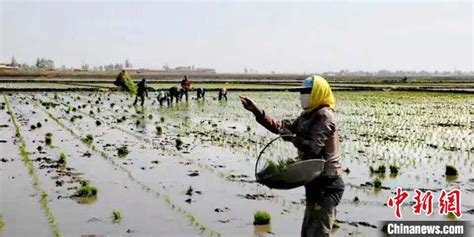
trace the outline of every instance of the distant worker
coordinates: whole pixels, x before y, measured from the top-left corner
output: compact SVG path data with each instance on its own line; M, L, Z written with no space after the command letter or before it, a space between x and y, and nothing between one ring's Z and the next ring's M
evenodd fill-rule
M117 75L115 82L114 80L114 85L122 87L124 86L123 77L125 76L126 72L127 71L123 70Z
M171 87L168 92L168 97L170 101L170 102L172 105L174 98L176 101L177 104L180 100L181 94L179 89L175 86L173 87Z
M227 100L227 89L224 87L219 90L219 95L218 97L219 101L223 99L221 98L225 98L226 102Z
M159 102L160 106L163 106L164 102L167 102L168 106L170 103L169 93L168 95L165 91L161 90L158 93L157 99Z
M137 92L135 100L133 105L136 105L138 101L138 97L140 97L141 101L141 106L143 106L145 101L145 94L147 98L148 96L148 92L146 80L144 77L137 85Z
M206 92L204 88L198 88L197 91L197 98L198 100L202 98L203 99L205 99L205 92Z
M187 102L188 100L188 95L191 88L191 81L189 80L188 79L187 75L184 75L184 79L181 81L181 85L182 91L186 99Z

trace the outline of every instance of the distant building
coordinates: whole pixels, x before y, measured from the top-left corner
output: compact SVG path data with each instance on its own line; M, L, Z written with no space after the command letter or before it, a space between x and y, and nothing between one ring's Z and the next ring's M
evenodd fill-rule
M187 73L212 73L212 74L216 73L215 69L209 68L196 68L193 66L180 66L171 71Z

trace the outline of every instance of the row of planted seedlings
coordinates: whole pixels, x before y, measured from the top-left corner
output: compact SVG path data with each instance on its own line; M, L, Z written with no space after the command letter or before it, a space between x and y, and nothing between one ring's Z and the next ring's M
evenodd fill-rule
M367 171L367 173L368 173L368 172ZM376 181L376 183L377 183L377 182Z
M251 175L253 176L253 174L248 175L243 175L239 172L235 172L237 167L244 166L240 165L235 165L232 163L242 161L245 159L232 159L236 157L236 152L232 152L232 154L225 150L209 150L195 149L194 152L198 150L204 154L208 153L214 154L218 153L218 159L209 158L207 162L210 162L212 166L219 168L224 168L228 167L230 176L234 180L242 180L242 178L247 178ZM172 107L171 110L176 117L171 117L171 121L180 121L185 120L181 123L175 124L174 127L179 128L187 128L191 127L194 128L201 125L190 125L190 121L194 119L187 118L185 114L179 114L179 112L187 112L194 115L197 114L196 111L186 111L193 108L191 104L186 106L180 106ZM283 202L287 200L292 200L287 202L289 207L293 204L305 204L300 200L303 196L301 188L300 190L292 193L296 194L289 198L291 193L287 192L281 192L281 195L286 197L284 198L276 198ZM243 171L253 171L254 160L250 161L249 162L248 155L246 161L247 159L249 166ZM227 131L223 130L218 131L213 132L219 136L223 135L225 141L225 136L230 134L223 134ZM266 194L262 193L257 194L259 195L246 195L247 198L258 198ZM189 132L180 129L182 134L189 134ZM237 145L234 141L230 144L233 148ZM213 159L214 161L218 160L221 164L213 164ZM222 163L231 163L232 165L225 166ZM217 124L213 123L211 126L218 128ZM379 206L383 206L383 202L379 202ZM169 111L167 107L161 110ZM271 198L276 196L270 195ZM229 153L226 157L225 153ZM198 106L199 109L203 108ZM205 124L211 124L210 122ZM229 135L235 135L234 133ZM192 153L193 156L196 153ZM220 140L219 138L216 140ZM228 158L230 159L223 159Z
M396 159L408 168L415 167L424 162L433 167L431 170L436 170L436 175L440 176L444 173L446 165L456 164L460 167L467 167L472 168L472 162L468 159L469 155L468 150L450 149L445 149L432 144L426 139L431 139L438 134L448 135L452 138L443 138L439 137L435 140L441 141L457 138L463 138L457 142L460 147L470 147L474 144L468 140L469 134L468 123L466 119L469 115L467 107L468 100L462 101L453 101L448 98L443 98L446 102L434 101L430 104L426 102L426 99L411 101L412 106L397 106L397 108L391 108L390 104L380 102L374 106L379 112L372 115L368 115L370 111L363 107L359 109L353 109L349 116L346 116L346 122L342 124L342 130L352 131L346 135L346 139L353 141L350 145L352 149L356 149L358 153L365 154L370 157ZM451 103L461 104L461 106L450 106L451 111L445 114L457 114L466 121L459 126L447 127L442 128L434 124L442 123L445 119L432 113L437 110L432 108L443 103L447 105ZM431 113L422 113L406 116L402 119L394 119L386 115L387 111L406 110L411 110L411 107L417 107L421 104L428 109ZM374 121L359 122L365 118ZM349 108L357 108L357 106L346 106ZM452 136L454 132L458 136ZM469 169L464 171L468 173Z
M118 132L101 124L87 116L81 115L76 109L72 109L68 112L68 108L67 104L59 105L66 108L66 113L63 108L53 111L46 111L57 123L66 128L72 134L83 141L84 143L89 144L92 150L108 161L119 170L126 173L129 178L144 190L153 194L157 197L161 197L167 200L171 200L164 191L164 185L158 185L154 188L144 181L139 177L140 173L133 173L137 170L146 170L148 165L153 164L149 167L150 171L159 162L156 158L152 160L129 158L128 153L138 154L140 152L132 152L141 146L135 141L125 134L114 134L111 132ZM165 202L173 209L183 214L194 227L202 233L207 233L213 235L220 234L205 226L198 220L194 218L193 214L175 202ZM86 138L89 134L98 139L94 143L90 143ZM105 140L111 140L112 142L103 144ZM69 119L75 116L80 119ZM79 95L73 100L79 100ZM91 133L83 135L86 131ZM42 99L48 100L47 96ZM51 113L57 114L56 116ZM71 116L71 110L73 114ZM59 115L63 113L64 115ZM89 126L89 124L94 126Z
M55 215L60 217L58 222L65 234L72 235L80 233L85 234L99 234L114 233L118 235L129 233L135 233L144 235L155 234L168 234L180 231L189 235L197 234L206 229L195 222L196 229L187 225L187 220L182 220L183 215L174 211L164 202L157 201L157 193L150 192L149 188L131 179L130 174L123 172L117 172L117 167L102 158L107 157L106 153L97 152L93 147L94 135L76 136L54 116L50 113L59 105L45 106L38 101L33 100L32 104L19 106L20 113L26 114L30 111L38 111L33 114L29 115L30 119L49 120L42 127L51 131L46 138L51 143L42 149L46 154L64 152L69 158L64 159L65 155L58 154L58 159L48 166L57 166L65 171L65 175L61 176L44 168L51 181L49 185L54 184L55 196L51 203ZM30 132L32 141L39 139L37 134L38 130ZM141 205L134 205L139 197ZM77 214L68 218L71 211ZM18 99L18 105L23 100ZM44 160L43 156L40 161Z
M239 174L234 168L238 168L232 163L236 161L242 161L245 159L235 159L235 153L230 155L229 151L223 150L211 150L193 149L192 153L184 156L196 157L196 152L201 152L202 154L197 155L205 155L206 158L210 156L205 154L219 154L217 160L222 160L220 165L214 164L212 160L216 161L213 157L199 161L207 163L210 162L212 167L217 168L227 167L221 163L230 163L230 172L225 172L224 176L222 171L217 172L221 177L226 177L228 179L236 181L240 181L244 178L248 178L250 176ZM242 197L250 199L268 199L276 204L282 205L287 208L283 212L287 212L295 207L299 210L298 206L304 205L304 201L301 200L303 196L301 188L299 191L293 192L294 196L287 192L281 192L282 196L280 197L270 192L265 191L253 194L239 195ZM189 135L189 132L183 132L180 128L189 126L191 119L184 117L184 120L182 124L174 124L172 127L181 131L180 133ZM179 115L175 117L171 117L167 116L166 120L177 121L183 120L183 114L180 119ZM173 111L179 111L179 108L192 108L189 104L185 106L178 106L170 108ZM139 137L143 137L141 133L149 134L146 129L142 132L141 130ZM249 168L246 170L253 170L253 163ZM226 157L225 153L229 153L230 156ZM243 180L243 184L247 184L247 181ZM383 203L379 203L379 206L383 207ZM257 187L254 183L249 185ZM352 222L352 225L357 225L357 223ZM152 131L154 129L148 129L148 131ZM133 127L134 122L130 123ZM163 109L167 111L168 107ZM125 130L123 131L130 133L129 131ZM145 140L151 140L144 137ZM185 154L190 152L184 151ZM341 221L344 222L350 222L352 221ZM209 167L209 164L204 166ZM261 187L257 189L262 190ZM374 224L370 226L373 228ZM221 132L225 132L223 129ZM236 144L232 144L233 147ZM230 158L228 159L222 159L224 158ZM267 190L264 187L263 190ZM145 117L149 117L144 115L143 115Z
M456 100L444 95L440 98L419 97L415 95L407 97L403 100L390 93L379 93L377 97L371 94L369 100L363 95L356 95L355 99L342 101L343 109L339 110L338 117L343 121L340 125L342 137L341 150L345 159L350 161L351 170L364 171L363 176L360 171L354 175L354 180L363 181L368 175L371 180L359 185L374 189L374 194L380 194L380 189L392 189L396 187L402 187L407 191L412 191L422 185L425 189L433 191L437 195L440 190L457 188L468 189L470 184L465 182L466 177L454 167L464 167L463 174L472 173L472 163L468 158L467 153L430 145L426 138L438 133L443 135L438 137L438 142L447 139L445 135L453 132L457 133L462 136L466 134L465 125L440 128L438 124L450 119L449 116L441 115L436 117L436 106L444 104L450 111L444 111L448 114L454 114L465 122L468 114L465 106L468 100ZM459 147L468 146L469 141L460 139ZM463 199L468 200L473 196L468 193ZM387 199L387 194L381 196L383 201ZM459 178L460 182L451 182ZM457 106L446 106L450 103Z
M472 168L469 159L466 159L467 151L458 152L451 150L437 150L420 143L416 144L417 136L410 137L408 141L406 140L401 141L389 131L391 129L381 129L383 135L374 133L377 140L367 148L367 144L359 142L360 138L341 143L342 147L343 157L355 158L357 161L361 157L360 163L367 163L362 168L360 164L351 164L353 160L349 160L351 166L357 167L352 170L363 170L365 175L356 175L354 184L359 188L367 187L374 190L375 194L379 195L381 190L385 189L387 190L378 203L382 206L386 196L390 194L389 189L393 187L406 185L404 187L410 190L421 180L428 183L433 190L440 190L440 187L445 187L444 176L447 181L457 178L457 172L455 167L451 163L461 164L468 168L464 173L469 173ZM427 163L430 165L434 165L436 172L432 173L416 174L413 175L409 172L405 172L405 177L401 179L397 179L400 169L400 164L410 169L411 167ZM462 105L451 109L454 111L451 114L461 115L459 120L465 122L460 127L467 127L468 121L465 117L468 117L467 105L470 101L459 101ZM384 185L382 181L385 177L385 172L373 172L371 166L390 167L389 177L392 179ZM343 121L347 118L348 108L359 108L360 106L344 106L344 104L352 101L343 101L338 114ZM400 120L393 120L392 124L385 118L374 122L387 124L394 129L398 128ZM467 130L464 130L461 134L461 147L470 147L466 134ZM370 111L364 111L374 113L373 107L379 108L388 103L393 104L389 99L376 106L367 106ZM240 117L234 110L229 110L221 114L231 114L227 117L233 118ZM425 115L419 114L413 114L413 108L409 107L405 107L407 111L401 111L401 113L405 113L423 117ZM427 106L423 100L417 102L414 107ZM218 128L220 124L213 123L214 130L218 133L223 133ZM422 126L428 127L434 123L441 124L441 121L431 121L429 125L422 124ZM458 183L454 183L447 186L453 188L459 188ZM342 134L343 141L353 135L349 133L349 136ZM207 135L210 133L199 131L195 131L201 135ZM211 136L211 140L215 140L219 141L222 138ZM195 110L189 113L195 115L201 111ZM232 146L236 146L236 142L232 142L227 143ZM201 127L203 123L208 121L202 121L197 126ZM381 110L376 110L375 113L380 115ZM244 136L240 136L241 141L245 141ZM196 128L196 124L193 126L183 126L188 127ZM445 158L455 158L448 161ZM356 195L353 200L359 199ZM345 170L350 173L350 168ZM400 112L394 109L395 113ZM210 125L212 120L208 120ZM433 180L433 176L438 177ZM451 100L446 103L452 103ZM350 114L353 116L358 114ZM233 129L239 126L234 126Z
M192 124L188 124L190 119L186 119L179 127L182 133L190 134L191 136L198 135L192 144L210 144L213 146L193 149L195 152L219 154L216 159L208 159L210 163L232 174L232 179L247 182L254 177L255 158L259 151L258 147L263 147L269 139L253 132L251 128L239 131L232 127L223 127L221 121L215 121L205 119L200 122ZM354 209L353 204L360 204L376 206L379 210L384 208L385 200L370 200L373 196L372 191L368 192L357 187L351 194L344 196L342 202L348 208ZM276 195L282 197L290 203L295 205L299 204L304 206L304 193L302 188L289 191L273 191ZM371 228L376 228L376 223L377 219L366 219L366 217L354 217L342 214L338 216L338 223L350 223L351 226L357 226L361 223ZM265 156L278 157L285 159L295 156L296 151L286 144L280 144L269 151ZM244 148L249 146L249 142L258 148L254 151ZM375 192L381 189L371 187ZM225 117L222 121L228 121ZM366 221L372 221L371 225Z
M160 117L159 121L157 120L153 121L153 114L145 115L142 110L137 111L137 115L133 114L130 117L129 122L123 123L124 120L126 120L126 116L123 116L116 119L118 125L119 123L131 126L130 128L126 128L124 129L116 126L114 127L123 131L149 141L152 139L161 139L159 138L167 139L171 137L177 137L169 144L174 144L178 151L183 146L188 147L189 144L184 144L182 140L179 138L180 134L189 135L189 133L180 133L183 131L177 131L182 125L180 124L172 124L164 122L164 117ZM229 178L230 174L219 173L219 175ZM135 133L133 131L135 127L142 128L142 131L137 129ZM177 118L169 118L168 116L167 120L175 121ZM164 130L166 131L166 136L161 136ZM110 122L114 123L116 118L112 118ZM120 110L116 108L114 112L118 112ZM90 116L94 117L93 113L89 113ZM138 122L133 123L134 119ZM188 118L184 120L189 122ZM150 139L146 138L151 135ZM126 108L124 112L128 112ZM157 126L153 128L153 124ZM148 127L143 125L148 124ZM184 151L184 153L190 153L185 151ZM161 143L163 140L158 141ZM140 121L146 121L141 123ZM183 122L184 126L187 126ZM153 142L157 142L156 140Z
M239 194L239 196L244 198L251 199L273 199L269 201L273 202L271 203L278 202L280 203L278 204L285 204L282 206L290 207L295 206L290 202L286 201L286 206L285 203L285 199L281 199L277 197L276 198L272 195L265 195L265 193L262 193L250 194L249 193L245 195ZM152 137L147 137L142 134L147 133L146 130L143 132L136 130L134 130L138 133L135 133L131 132L135 126L133 122L131 124L129 121L130 128L130 132L125 129L118 128L121 130L129 134L135 135L137 137L145 141L152 141L157 134L155 133L154 132ZM215 167L210 169L208 165L204 166L204 168L211 171L215 171ZM192 157L187 159L187 161L191 161L188 163L196 163L192 161L197 157ZM140 114L148 119L150 119L148 115L146 117L145 114ZM101 113L108 109L106 108L102 108ZM221 177L222 177L222 172L217 172ZM199 168L203 166L198 163ZM86 100L90 99L89 96ZM223 176L229 176L227 174ZM250 185L254 187L256 186L254 185ZM103 104L101 103L96 103L99 104ZM115 111L113 112L117 112L119 111ZM90 116L94 117L94 115ZM298 201L299 205L300 201ZM152 144L153 142L149 143ZM187 153L186 151L183 152ZM113 103L115 102L110 102ZM86 115L88 114L83 114ZM121 118L117 119L118 120ZM159 146L154 146L157 147Z
M48 221L47 216L41 206L39 194L36 190L39 186L31 184L35 178L29 172L25 165L24 156L21 156L19 151L20 135L13 124L11 113L15 116L7 106L6 96L1 95L0 102L0 136L2 155L0 162L0 174L2 182L1 186L3 190L8 190L1 193L2 205L0 209L0 234L7 236L22 235L53 235ZM30 223L29 228L25 231L24 223Z
M192 208L197 210L204 216L209 216L218 215L211 218L220 228L228 229L236 228L236 226L224 225L232 220L233 222L240 221L245 221L245 218L241 220L237 218L243 215L235 215L235 218L219 219L219 213L221 213L221 209L226 211L226 215L231 216L231 213L240 211L238 207L242 206L242 202L249 202L246 200L239 201L237 195L241 193L231 188L233 195L228 192L222 192L222 190L229 190L230 188L224 181L220 181L207 172L200 172L196 170L184 168L188 165L180 161L173 163L166 160L160 160L158 166L151 171L145 166L141 166L137 175L143 177L144 182L149 182L149 180L161 180L154 185L163 185L170 194L171 199L175 194L177 198L182 198L184 188L189 188L189 185L196 187L200 186L204 183L209 183L209 181L203 183L202 179L215 181L213 186L218 186L212 189L212 193L205 195L213 197L212 199L195 197L199 201L199 205L188 205ZM145 148L140 151L142 155L138 160L124 162L139 162L139 160L145 160L149 157L157 157L152 153L157 153L156 149L154 150L151 148ZM133 150L140 146L131 144L129 156L138 153ZM82 117L80 126L86 127L82 121L90 120L90 124L94 124L93 119ZM218 207L220 202L223 207L232 199L236 200L230 202L233 208ZM190 204L194 204L194 198L187 198L182 202ZM189 177L190 184L183 185L183 177ZM162 175L171 169L176 176L172 175ZM114 137L127 135L122 132L121 135L109 135ZM186 173L180 174L178 172L179 168ZM208 206L207 211L203 211L203 206ZM224 198L219 196L223 194L227 196ZM136 139L138 144L142 141ZM205 193L208 191L202 191L199 193ZM253 210L248 210L251 214ZM245 207L249 204L243 204ZM260 205L252 204L259 207ZM147 149L150 151L142 151ZM299 223L294 223L298 225Z
M428 157L430 162L438 165L437 170L442 170L438 174L443 174L445 164L450 166L454 163L463 164L459 166L472 167L472 163L467 158L473 142L469 140L469 129L465 129L469 126L469 113L468 108L469 100L456 101L457 106L452 108L449 118L454 114L458 121L460 129L456 127L445 128L440 134L458 134L458 136L450 136L449 139L459 139L458 145L466 149L460 149L440 150L419 142L420 133L429 133L431 129L419 129L420 126L430 127L434 124L440 124L455 123L456 121L447 122L445 118L433 120L428 124L418 124L417 118L433 117L433 114L425 115L421 113L417 114L413 111L421 106L430 108L439 105L441 101L451 98L446 96L431 104L427 105L426 100L415 95L407 98L407 100L418 99L412 106L401 106L393 101L394 94L377 94L377 99L372 98L369 103L364 106L365 100L365 94L353 93L353 96L340 96L344 98L338 104L337 115L340 121L340 132L342 144L350 150L343 150L344 154L357 158L356 154L361 154L365 156L363 162L367 159L385 159L389 165L396 166L410 162L407 166L411 167L421 159ZM394 120L384 114L411 114L415 118L410 118ZM230 113L228 117L243 120L236 111L242 111L235 107L223 114ZM403 131L408 130L414 136L400 140L404 137L391 131ZM359 123L364 121L364 117L371 113L376 115L371 123ZM278 101L278 105L284 104L284 107L295 108L295 103ZM286 110L276 110L277 117L289 117L285 114L278 115L278 112ZM447 161L442 159L451 157L457 159ZM266 108L273 107L259 101ZM420 159L402 159L405 157L415 157ZM366 137L376 138L372 141L363 138ZM193 110L193 114L199 113L199 110ZM445 104L455 103L448 100ZM295 117L294 112L290 112L291 116ZM405 125L406 129L399 127ZM254 121L246 122L255 124ZM390 105L396 106L392 109ZM395 177L394 172L391 177ZM408 120L411 124L407 125ZM466 170L468 174L470 170Z
M192 114L195 114L196 111L193 111ZM172 109L172 111L176 111L176 109ZM177 127L180 127L182 125L177 125ZM178 107L173 107L176 108L180 108ZM189 105L186 107L190 107ZM183 107L184 107L184 106L183 105ZM193 107L191 107L191 108L192 108ZM300 196L301 196L301 195L300 194Z
M266 194L266 191L262 192L262 189L253 184L254 185L250 185L251 189L258 192L254 194L238 195L241 197L254 200L255 199L272 199L271 201L272 203L279 202L280 206L282 203L284 207L288 208L297 207L290 202L270 194ZM231 179L231 180L235 179L235 176L229 173L224 173L220 171L215 172L217 167L211 167L208 165L202 165L202 163L197 163L199 167L203 167L212 172L217 173L220 177L228 180ZM150 141L157 135L156 132L152 132L153 137L147 138L142 134L149 134L145 131L140 131L136 130L140 135L134 134L138 137L146 141ZM196 159L201 160L197 157L192 157L187 159L191 163L196 163L192 160ZM133 122L131 124L129 121L130 129L132 131L135 126ZM143 119L149 118L149 115L145 116L142 113ZM130 134L132 132L122 129L121 130ZM171 126L174 128L178 127L178 125ZM190 152L184 151L185 154ZM245 183L241 183L242 186ZM263 190L267 190L266 188ZM173 120L175 119L170 119ZM298 203L299 205L299 200Z
M413 120L416 124L409 124L401 119L387 119L387 116L401 116L405 114L422 117L421 121L426 120L430 123L420 125L429 129L422 130L422 133L429 133L432 127L447 139L457 139L459 147L471 147L468 133L469 115L468 107L470 102L464 98L451 98L445 95L430 104L426 104L426 97L419 98L413 106L406 106L401 108L389 108L386 104L394 104L393 100L397 95L389 93L378 93L377 98L382 102L369 104L365 103L365 95L358 95L358 93L349 93L339 101L337 115L341 125L348 125L347 121L363 121L364 115L372 113L383 118L373 120L380 129L381 133L374 133L376 139L370 144L360 142L357 138L346 140L354 135L372 133L368 130L353 134L351 128L361 128L361 122L340 128L341 140L341 149L344 165L351 168L346 170L349 179L346 183L354 185L358 188L369 188L375 194L379 195L381 190L386 189L385 195L378 198L378 206L384 205L385 198L389 193L389 188L401 186L412 190L420 180L429 184L432 189L437 190L441 187L454 188L459 188L459 183L449 183L452 178L457 178L456 174L460 173L460 178L464 180L460 187L470 189L466 183L468 175L464 175L472 172L472 164L468 156L468 149L437 149L417 140L424 135L411 136L407 139L401 140L390 131L404 128L418 134L421 129L417 129L417 119L406 118L409 121ZM412 174L413 167L426 166L427 162L436 172L421 174ZM387 167L387 173L390 178L389 182L383 182L386 172L373 172L369 167L374 166L385 166L390 167L390 173ZM433 108L440 105L452 109L438 118L433 115ZM226 112L228 118L235 118L242 120L235 111L241 111L238 107ZM284 100L273 102L279 106L283 104L287 108L294 108L298 105ZM416 113L418 107L429 109L430 114ZM271 112L278 113L282 111L291 115L291 110L287 111L279 109ZM410 95L404 103L412 101L414 96ZM460 166L465 168L462 173L455 170ZM398 179L402 165L403 177ZM459 137L450 136L449 134L458 133ZM363 171L350 173L350 170ZM272 108L272 105L264 106L266 108ZM353 200L360 200L356 195ZM450 104L456 104L456 106L447 106ZM285 117L286 113L279 116ZM220 123L215 126L220 128ZM385 110L379 109L385 106ZM435 117L429 121L429 117ZM360 149L354 150L354 146ZM448 184L444 182L444 176ZM400 106L398 102L395 106ZM454 126L445 126L449 124ZM361 173L365 175L357 175Z
M205 168L215 173L222 178L233 181L245 181L239 184L244 185L253 180L253 169L254 159L248 163L249 159L224 159L229 157L228 151L224 150L215 151L204 150L200 149L200 145L195 141L187 139L191 134L187 131L183 131L183 127L189 127L191 120L186 114L182 123L175 123L183 118L166 116L166 121L173 121L173 124L164 122L164 117L159 117L161 118L153 123L154 114L145 114L139 111L139 118L146 121L140 124L148 124L147 129L133 131L137 125L132 118L128 119L133 122L124 123L121 118L116 119L118 123L130 126L124 129L116 127L125 132L136 136L146 141L153 141L156 137L160 138L164 127L166 131L165 139L171 135L178 136L175 144L179 152L184 140L188 141L184 144L188 149L182 151L179 155L187 157L187 160L191 162L198 161L198 166ZM266 188L253 184L248 185L260 196L266 196L273 197L272 193ZM301 196L293 201L285 200L280 200L287 206L291 207L294 202L300 203ZM243 170L240 169L242 161L246 161L247 165ZM206 159L195 158L196 152L200 155L204 155ZM216 154L216 151L220 155L214 156L209 156L205 154ZM213 133L219 136L225 135L223 130L222 133ZM154 123L156 126L156 132L153 128ZM221 148L214 147L216 150ZM219 161L221 164L215 164ZM111 122L115 122L113 118ZM190 153L189 149L193 150ZM243 174L248 172L248 175ZM117 108L115 112L119 111ZM180 137L182 133L182 140ZM226 165L222 164L224 161ZM104 110L108 108L102 108Z
M247 142L258 143L262 146L269 140L267 132L259 127L249 127L256 124L252 115L245 113L241 115L242 109L239 103L230 104L231 109L225 110L218 108L213 111L220 110L215 114L212 113L214 107L207 108L203 108L199 106L194 107L190 106L182 108L183 112L191 114L195 118L186 119L188 118L181 119L182 123L178 127L187 130L182 130L182 133L189 133L193 136L198 136L198 142L207 141L215 145L226 148L218 151L219 159L214 159L221 164L215 164L221 168L226 169L222 164L229 163L240 163L241 165L234 165L227 167L231 173L237 174L248 171L249 175L253 176L253 167L255 163L255 151L250 151L244 148L249 146ZM298 189L290 192L286 191L280 192L278 196L281 196L288 200L292 200L291 203L304 203L301 199L303 196L302 189ZM296 152L290 149L273 150L273 155L282 155L286 158L294 156ZM345 195L342 200L350 205L354 203L359 203L357 195ZM369 200L365 197L364 204L373 204L380 208L384 208L384 200ZM350 221L352 226L358 224L353 222L364 218L353 218L350 216L341 217ZM214 150L214 155L216 151L214 147L206 151L205 149L197 149L204 153ZM238 180L242 180L241 175L234 175L234 179ZM179 113L172 109L173 114L179 119ZM236 173L234 167L243 167ZM285 104L285 101L277 101L276 104ZM372 191L366 197L373 196ZM369 228L374 228L375 224L371 224ZM288 117L288 115L284 115L280 117ZM261 135L266 133L267 137ZM240 114L235 112L240 110ZM194 121L190 125L189 121ZM241 124L243 120L245 124ZM257 133L253 132L257 129Z
M55 216L51 210L49 202L47 193L43 187L39 177L37 173L37 170L29 154L28 149L27 142L23 134L24 132L22 128L21 121L19 121L17 113L14 112L10 103L6 95L4 95L4 100L7 110L7 112L10 116L11 122L14 127L15 131L15 135L19 143L19 147L20 155L24 164L28 171L31 181L36 193L40 198L41 207L46 215L49 225L54 236L61 236L61 232L56 222Z

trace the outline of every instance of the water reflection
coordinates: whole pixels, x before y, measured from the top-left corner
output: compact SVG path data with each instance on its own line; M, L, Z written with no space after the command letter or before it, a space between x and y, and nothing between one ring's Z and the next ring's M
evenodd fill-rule
M268 225L255 225L254 228L254 236L267 236L267 234L271 233L271 224L266 224Z

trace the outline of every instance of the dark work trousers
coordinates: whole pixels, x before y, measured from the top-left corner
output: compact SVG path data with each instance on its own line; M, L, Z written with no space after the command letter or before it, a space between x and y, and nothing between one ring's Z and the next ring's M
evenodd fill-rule
M141 101L141 106L143 106L145 101L145 95L143 94L137 94L133 105L136 105L138 101L139 96Z
M320 176L305 186L306 194L306 206L304 218L302 226L301 235L303 237L321 237L330 236L331 230L336 218L336 207L339 203L342 197L344 190L344 183L341 177L337 177Z
M226 102L227 100L227 94L223 94L219 93L219 100L222 100L222 98L225 98Z

